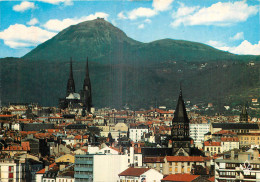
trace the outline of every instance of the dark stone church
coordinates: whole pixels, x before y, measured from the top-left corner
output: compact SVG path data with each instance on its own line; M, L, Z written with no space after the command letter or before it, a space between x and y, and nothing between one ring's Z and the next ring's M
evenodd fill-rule
M69 78L67 82L67 87L66 94L65 98L63 98L59 99L59 107L62 109L82 109L82 115L86 114L86 112L89 112L90 114L90 110L92 106L92 101L91 84L89 74L88 60L87 58L86 68L86 72L84 81L83 85L83 89L78 93L75 92L75 84L73 76L72 59L70 61L70 71Z
M204 153L197 148L193 146L192 145L192 139L190 138L189 131L189 123L190 123L186 110L184 102L182 95L182 91L180 88L180 92L176 108L172 122L171 136L172 146L171 148L142 148L142 154L145 156L204 156Z

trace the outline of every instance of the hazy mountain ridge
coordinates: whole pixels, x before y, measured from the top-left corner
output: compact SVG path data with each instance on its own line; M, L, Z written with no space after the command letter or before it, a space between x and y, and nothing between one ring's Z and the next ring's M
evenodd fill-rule
M130 38L122 31L103 19L98 19L90 21L84 22L77 25L70 26L59 33L51 39L41 44L21 58L28 60L46 60L61 61L68 60L69 57L73 57L74 61L85 61L87 56L91 58L92 61L103 63L112 64L124 63L129 64L145 64L157 62L162 62L170 60L181 61L200 61L233 60L260 60L260 56L240 56L218 50L205 44L181 40L165 39L155 41L148 43L139 42Z
M73 67L76 90L79 91L82 87L85 71L86 58L88 55L90 62L90 76L92 84L93 101L94 107L112 107L121 108L126 104L135 109L153 106L165 105L170 108L174 107L178 95L179 83L182 82L185 100L189 100L193 103L210 102L220 105L245 102L252 98L259 97L260 79L260 56L240 56L225 52L200 43L178 40L166 39L145 43L138 42L126 36L126 34L106 21L99 19L78 24L65 29L51 39L41 44L20 59L16 58L8 58L0 59L1 68L1 104L7 104L11 102L34 102L48 106L57 106L59 98L65 97L66 85L69 74L69 58L73 57ZM255 61L255 66L249 66L249 61Z

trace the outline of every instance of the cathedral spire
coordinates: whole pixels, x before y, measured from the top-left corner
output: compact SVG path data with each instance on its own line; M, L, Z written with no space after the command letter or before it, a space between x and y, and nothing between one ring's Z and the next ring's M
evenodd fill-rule
M87 90L85 89L89 90L90 89L91 91L91 86L89 74L89 73L88 58L87 56L86 71L85 69L86 72L84 81L83 90Z
M180 83L180 91L178 100L176 108L174 115L173 122L180 122L189 123L189 121L185 106L184 101L182 95L182 88Z
M81 99L82 99L83 106L89 113L92 106L92 96L91 87L91 83L89 75L88 56L87 58L86 66L86 70L84 82L83 86L82 95Z
M69 78L67 84L67 96L71 93L75 93L75 85L73 75L72 62L72 58L70 58L70 73Z
M72 56L70 59L70 75L69 79L73 79L73 75L72 66Z

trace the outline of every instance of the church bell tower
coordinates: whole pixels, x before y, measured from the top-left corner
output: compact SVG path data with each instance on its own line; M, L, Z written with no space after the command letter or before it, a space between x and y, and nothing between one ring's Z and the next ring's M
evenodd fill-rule
M174 113L174 117L172 121L172 131L171 129L172 135L172 142L173 140L172 149L172 155L183 156L188 156L190 155L191 139L189 133L189 123L190 123L186 110L184 102L182 95L182 90L180 87L180 91L178 100L175 112Z

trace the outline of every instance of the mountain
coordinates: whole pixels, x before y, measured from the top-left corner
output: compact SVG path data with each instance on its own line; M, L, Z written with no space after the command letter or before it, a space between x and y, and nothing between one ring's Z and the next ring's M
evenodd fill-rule
M66 92L66 84L69 74L69 58L73 57L73 69L77 92L82 88L85 71L86 57L89 57L90 78L92 83L93 105L97 107L110 107L121 108L126 104L134 109L153 107L163 105L173 109L178 95L179 85L182 81L184 98L194 104L211 102L215 105L239 105L253 98L259 98L260 79L260 67L259 56L241 56L218 50L204 44L180 40L165 39L147 43L138 42L128 37L124 32L102 19L97 19L69 27L59 33L51 39L41 44L21 58L6 58L0 59L0 72L1 76L0 85L1 104L7 104L11 102L32 102L47 106L57 106L59 98L64 97ZM254 66L249 65L250 60L254 62Z
M91 58L91 60L99 63L116 64L124 63L127 64L148 64L158 62L162 62L170 60L183 61L195 61L199 62L204 61L229 60L259 60L260 56L239 56L213 48L204 44L194 42L179 40L165 39L147 43L138 42L130 38L122 31L103 19L95 19L97 20L88 21L68 27L49 40L41 44L21 58L28 60L42 60L63 61L68 60L70 56L77 61L85 61L87 56Z

